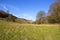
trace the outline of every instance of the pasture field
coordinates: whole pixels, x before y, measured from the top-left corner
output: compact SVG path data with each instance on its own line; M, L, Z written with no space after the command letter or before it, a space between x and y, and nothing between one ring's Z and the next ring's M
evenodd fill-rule
M2 21L0 19L0 40L60 40L60 25L58 24L38 24L40 25L34 24L22 24L10 22Z

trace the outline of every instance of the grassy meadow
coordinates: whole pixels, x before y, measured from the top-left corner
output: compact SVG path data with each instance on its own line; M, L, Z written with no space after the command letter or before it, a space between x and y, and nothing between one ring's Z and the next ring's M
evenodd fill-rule
M22 24L10 22L2 21L0 19L0 40L60 40L60 25L58 24L38 24L40 25L34 24Z

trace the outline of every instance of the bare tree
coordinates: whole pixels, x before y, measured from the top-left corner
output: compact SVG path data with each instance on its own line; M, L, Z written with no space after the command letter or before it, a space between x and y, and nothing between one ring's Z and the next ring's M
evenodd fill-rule
M39 11L36 17L36 23L41 24L43 23L43 19L45 16L45 12L44 11L40 11L40 13Z

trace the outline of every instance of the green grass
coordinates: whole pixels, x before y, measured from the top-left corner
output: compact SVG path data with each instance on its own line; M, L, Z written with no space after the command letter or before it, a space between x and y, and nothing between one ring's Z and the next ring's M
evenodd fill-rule
M0 19L0 40L60 40L60 25L58 24L39 24L41 25L33 24L22 24L10 22L2 21Z

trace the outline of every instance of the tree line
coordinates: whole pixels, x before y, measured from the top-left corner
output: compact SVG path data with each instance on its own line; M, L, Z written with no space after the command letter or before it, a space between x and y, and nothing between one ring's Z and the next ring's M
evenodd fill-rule
M47 23L51 24L60 23L60 0L56 0L52 5L51 3L49 10L48 11L48 15L47 16L44 14L47 14L43 11L39 11L36 17L36 22L34 23L39 24L49 24Z

